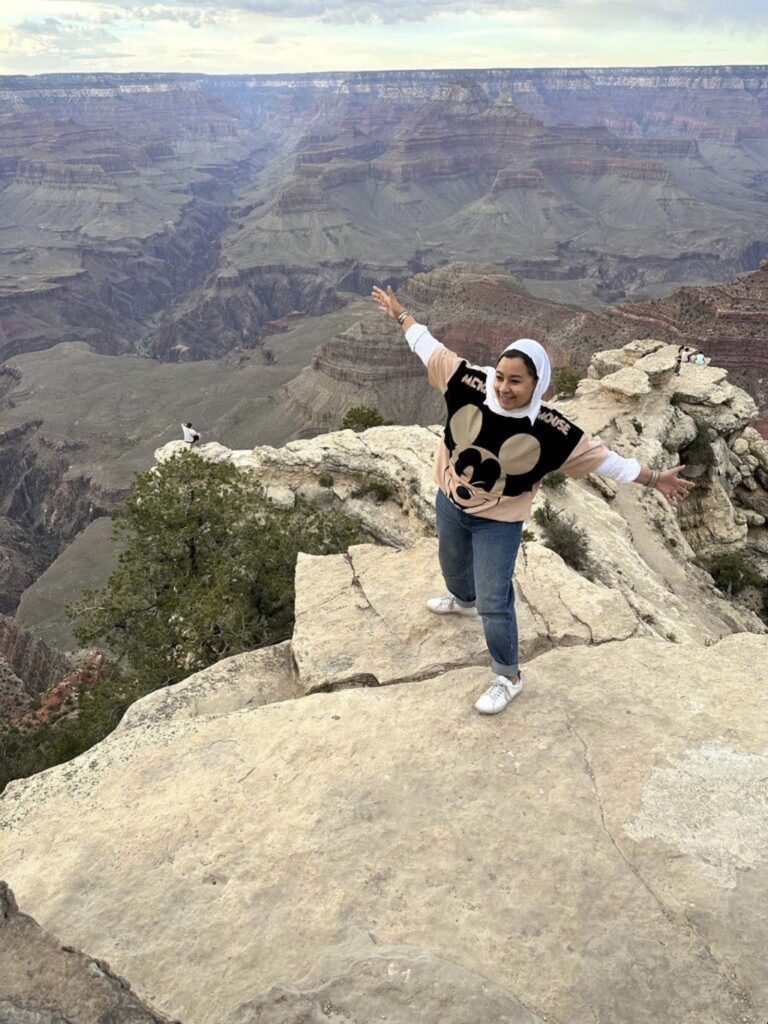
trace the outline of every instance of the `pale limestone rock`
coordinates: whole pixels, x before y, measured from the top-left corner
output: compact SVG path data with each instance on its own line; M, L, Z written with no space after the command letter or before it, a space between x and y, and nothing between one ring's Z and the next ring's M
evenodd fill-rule
M676 346L670 346L664 341L653 339L640 339L632 341L627 344L620 350L624 355L625 361L632 361L639 360L651 354L663 349L671 349L676 353Z
M589 377L598 379L614 373L623 368L628 364L622 349L613 349L611 350L604 350L593 355L590 364L588 371Z
M743 545L747 535L747 524L742 514L731 504L719 478L709 479L706 486L695 489L681 506L679 510L679 518L681 526L688 540L696 551L704 553L706 557L731 551Z
M743 432L743 438L748 441L750 453L757 458L762 469L768 473L768 440L764 439L755 429L747 427Z
M710 405L688 402L681 402L679 408L694 419L697 423L711 427L719 433L727 436L743 428L757 416L757 407L753 399L746 392L727 384L727 398L722 404Z
M385 1021L389 1024L411 1024L415 1021L445 1024L476 1024L480 1022L506 1022L510 1024L545 1024L510 993L491 983L484 977L412 946L402 945L378 945L371 934L359 928L351 927L342 942L324 952L307 976L296 982L275 985L267 992L244 1004L226 1018L223 1024L305 1024L336 1018L348 1024L368 1024L373 1021Z
M633 367L625 367L600 379L600 385L603 390L617 396L621 399L632 400L650 392L651 388L648 375Z
M530 608L538 622L544 625L550 645L563 646L587 643L603 643L609 640L624 639L634 634L638 628L638 619L621 592L590 581L565 565L560 557L542 544L527 544L516 568L515 579L516 590L521 600Z
M725 399L720 397L720 387L727 379L727 370L717 367L695 367L690 364L684 364L682 373L673 380L672 392L678 400L704 404L717 404ZM716 400L709 399L714 389Z
M175 685L152 692L134 703L127 711L119 725L118 729L129 729L154 721L194 718L200 716L219 715L298 697L302 692L296 675L290 641L230 657L196 673Z
M614 499L619 490L620 485L613 480L590 473L586 479L590 486L597 490L606 500L610 501Z
M10 786L0 805L0 861L23 906L65 941L106 959L160 1009L190 1024L212 1024L281 979L302 977L350 923L430 952L508 992L543 1020L621 1024L744 1024L759 1024L768 1014L763 952L767 941L768 815L764 804L768 726L763 708L768 676L768 639L743 633L709 647L639 639L554 650L528 666L526 690L504 715L490 719L476 715L471 705L485 681L475 668L452 671L418 683L322 694L217 716L147 721L137 728L119 730L76 760Z
M303 692L351 686L385 684L434 675L450 666L490 665L480 620L453 615L440 616L427 611L426 598L446 592L440 575L435 540L422 540L403 552L366 544L352 547L346 555L317 556L299 555L296 573L296 618L292 646Z
M676 358L676 347L653 342L656 347L637 361L634 365L636 369L641 370L647 374L653 386L658 387L666 383L672 379Z
M743 456L749 452L749 444L745 437L742 436L735 439L731 446L733 452L737 455Z
M266 494L270 501L278 507L285 509L289 509L294 507L296 499L296 495L294 491L287 487L281 486L268 486L266 489Z
M662 439L663 445L671 451L679 452L694 440L697 435L697 425L694 419L684 413L678 408L673 408L674 415L670 417L669 424L663 434Z
M747 508L740 510L749 526L760 526L764 525L766 520L764 516L759 513L752 510L752 509Z

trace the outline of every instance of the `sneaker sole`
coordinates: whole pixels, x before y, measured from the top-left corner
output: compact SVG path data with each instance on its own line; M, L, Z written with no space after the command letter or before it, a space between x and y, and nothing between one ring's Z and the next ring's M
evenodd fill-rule
M456 609L452 609L444 611L432 608L427 605L428 610L434 614L443 615L448 615L452 614L459 615L463 617L479 617L479 614L476 609L472 611L459 611Z

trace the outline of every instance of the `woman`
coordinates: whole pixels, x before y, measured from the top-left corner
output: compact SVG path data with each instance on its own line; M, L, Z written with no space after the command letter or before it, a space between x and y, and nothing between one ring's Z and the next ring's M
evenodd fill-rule
M574 479L595 472L623 483L632 481L658 489L673 506L685 498L693 483L681 477L682 465L660 472L612 452L556 410L541 403L552 375L549 360L541 344L531 339L520 339L504 349L495 367L476 367L446 348L404 309L391 289L373 288L372 295L380 310L401 325L409 346L426 364L430 383L444 394L448 416L443 440L436 456L435 479L437 483L436 514L440 567L449 593L426 601L429 609L438 614L480 615L495 677L474 706L483 715L502 712L524 686L518 664L518 639L512 578L524 522L530 515L533 496L545 474L560 469Z

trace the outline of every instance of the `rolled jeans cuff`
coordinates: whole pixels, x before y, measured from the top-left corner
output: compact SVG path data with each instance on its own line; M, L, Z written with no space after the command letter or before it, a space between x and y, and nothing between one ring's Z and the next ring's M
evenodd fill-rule
M454 594L451 593L451 596L455 602L455 603L464 608L471 608L476 606L476 600L468 601L464 601L459 598Z
M497 674L509 677L517 676L519 668L518 664L508 665L503 664L492 658L492 671Z

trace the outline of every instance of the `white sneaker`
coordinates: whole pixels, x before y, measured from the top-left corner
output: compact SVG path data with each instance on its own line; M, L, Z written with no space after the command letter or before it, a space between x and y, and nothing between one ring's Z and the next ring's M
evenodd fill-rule
M515 696L520 693L523 687L522 673L519 673L517 682L513 683L505 677L500 675L495 676L491 685L475 703L475 709L482 714L496 714L504 710Z
M478 613L477 609L474 605L468 607L460 605L450 593L442 596L428 599L426 603L429 610L437 614L446 614L453 613L471 617L477 617Z

